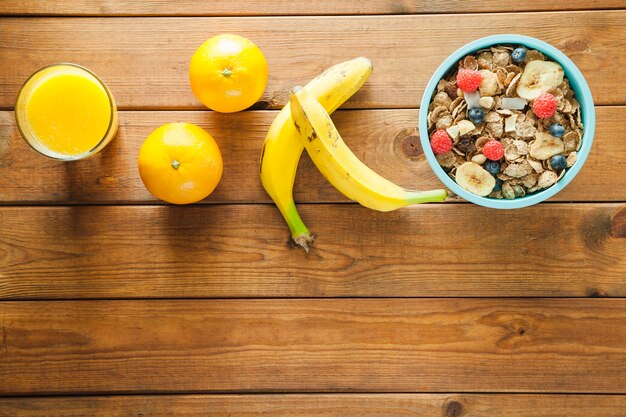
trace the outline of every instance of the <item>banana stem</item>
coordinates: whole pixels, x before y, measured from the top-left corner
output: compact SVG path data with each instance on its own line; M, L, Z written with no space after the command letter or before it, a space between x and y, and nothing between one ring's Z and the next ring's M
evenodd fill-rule
M292 237L295 243L304 249L306 253L308 253L310 249L310 247L313 243L315 239L315 236L309 232L306 232L308 233Z
M311 233L302 220L293 201L286 208L282 214L286 221L290 230L293 241L299 246L301 247L308 253L311 245L313 244L315 238L313 234Z
M409 197L407 200L410 204L414 204L434 202L441 202L445 200L447 196L447 191L443 189L434 189L436 190L420 191L409 191Z

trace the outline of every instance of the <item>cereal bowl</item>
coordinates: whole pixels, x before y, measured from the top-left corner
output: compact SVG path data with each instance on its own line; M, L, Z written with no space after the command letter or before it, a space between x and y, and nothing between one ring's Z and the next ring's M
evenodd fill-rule
M420 141L427 160L438 178L454 193L466 200L482 206L500 209L509 209L527 207L545 200L553 196L569 184L581 169L591 149L595 128L595 113L592 95L586 81L580 71L568 57L556 48L540 40L530 37L511 34L503 34L481 38L462 47L449 56L438 68L428 83L421 102L419 120ZM571 167L568 167L557 182L544 189L512 199L501 199L490 197L485 197L474 194L461 187L441 166L431 148L428 121L429 107L437 91L437 87L440 81L455 69L460 60L466 56L482 49L501 45L522 46L529 50L537 50L550 60L560 65L580 107L580 114L584 128L576 160Z

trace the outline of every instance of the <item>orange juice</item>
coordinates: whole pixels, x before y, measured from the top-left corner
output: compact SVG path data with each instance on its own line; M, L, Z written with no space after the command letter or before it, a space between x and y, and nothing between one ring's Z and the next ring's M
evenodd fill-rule
M73 64L56 64L41 69L29 78L18 95L15 111L19 129L23 137L34 149L47 156L63 160L73 160L85 158L101 150L115 135L117 128L117 112L115 102L106 85L92 73L84 68Z

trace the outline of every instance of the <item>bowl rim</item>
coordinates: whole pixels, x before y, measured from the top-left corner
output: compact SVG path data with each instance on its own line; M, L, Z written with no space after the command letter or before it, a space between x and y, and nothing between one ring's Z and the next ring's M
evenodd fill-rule
M510 209L527 207L543 201L555 195L570 183L584 165L592 145L595 129L595 113L593 97L585 78L577 67L565 54L555 47L541 40L527 36L512 34L500 34L485 37L472 41L453 52L437 69L432 76L424 91L420 106L419 121L420 140L424 153L429 164L439 179L454 193L466 200L485 207L501 209ZM544 190L522 197L509 200L477 196L465 190L452 180L439 164L430 146L427 124L428 107L438 84L445 74L463 57L477 50L499 44L509 44L525 46L530 49L536 49L562 66L579 103L581 107L581 116L585 125L582 141L577 160L573 166L569 168L560 180L552 186Z

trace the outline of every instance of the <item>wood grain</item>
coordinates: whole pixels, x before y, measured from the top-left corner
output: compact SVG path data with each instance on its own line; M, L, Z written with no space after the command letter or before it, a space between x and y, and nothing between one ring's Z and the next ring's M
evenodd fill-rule
M626 300L462 299L310 299L286 300L215 300L3 302L0 307L3 324L3 343L0 352L0 394L115 393L237 392L266 391L299 392L438 392L543 392L626 393Z
M433 0L429 1L409 0L400 2L391 0L369 0L365 2L358 0L343 0L339 1L321 0L310 2L299 0L247 0L234 2L230 0L213 0L208 4L202 0L178 0L174 3L167 0L120 1L116 0L75 0L71 2L63 0L3 0L0 4L0 14L11 15L68 15L91 16L106 15L111 16L149 16L153 15L192 16L306 15L395 14L428 13L467 13L501 11L576 10L595 9L607 9L626 8L626 1L622 0L570 0L565 4L547 0L535 0L531 2L504 2L497 0L466 0L462 2L451 0Z
M622 204L544 204L520 211L490 210L467 204L423 205L388 213L375 212L356 205L315 205L302 205L301 214L318 238L311 254L290 246L288 232L276 208L268 205L224 205L199 207L151 206L6 207L0 209L0 298L71 298L261 297L430 296L626 296L626 207Z
M151 417L179 416L184 417L198 416L211 417L257 417L261 416L282 417L343 417L348 416L371 417L411 417L432 416L459 417L463 416L474 417L512 416L519 417L622 417L626 408L626 396L616 395L604 395L490 394L330 394L306 395L291 394L257 395L225 395L182 395L83 397L39 398L0 398L0 417L118 417L134 416Z
M218 189L203 203L271 202L258 177L258 164L263 139L275 115L276 111L258 111L227 115L212 112L148 111L146 112L120 112L120 130L115 140L101 153L90 159L67 164L43 157L28 147L19 134L12 112L0 112L0 204L149 203L157 203L144 186L139 177L136 162L141 143L158 125L173 121L185 121L200 125L215 137L220 146L225 166L224 174ZM405 187L423 189L439 188L443 186L428 165L422 152L417 131L418 109L395 109L391 110L371 110L337 111L333 117L346 142L364 162L385 177ZM571 184L554 197L551 201L624 201L626 197L626 184L621 173L626 163L626 138L622 133L622 120L626 119L626 107L597 107L597 127L592 151L583 169ZM294 193L297 202L347 202L346 198L334 189L319 173L305 153L298 172Z
M416 108L431 74L449 54L470 41L486 35L512 32L541 38L565 52L579 67L587 78L597 104L626 104L626 83L621 82L626 59L622 42L626 35L626 10L549 13L499 14L380 16L218 18L209 17L177 18L5 18L0 21L0 100L0 107L11 108L22 83L32 72L51 62L68 61L85 65L101 76L111 89L119 105L124 109L145 108L202 108L189 89L188 62L195 49L207 38L217 33L234 32L249 37L260 46L268 60L271 75L267 89L257 108L281 107L291 87L305 83L332 64L361 55L369 56L374 61L374 73L349 106L359 108Z

